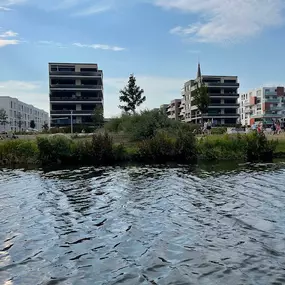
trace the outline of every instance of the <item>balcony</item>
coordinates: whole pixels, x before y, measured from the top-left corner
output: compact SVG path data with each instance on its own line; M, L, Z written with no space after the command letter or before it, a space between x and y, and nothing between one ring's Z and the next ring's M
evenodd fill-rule
M51 112L50 110L50 115L61 115L70 116L71 114L71 110L52 110ZM87 115L89 116L93 114L94 112L94 110L73 110L72 113L74 115Z
M51 98L50 96L50 102L66 102L70 101L71 102L75 101L76 102L80 101L85 102L92 102L90 101L98 102L102 102L103 98L95 97L56 97L52 96Z
M236 107L239 107L239 104L235 103L210 103L209 106L209 108L214 108L216 107L223 108L223 107L227 108L234 107L232 108Z
M90 77L102 77L103 75L103 73L101 72L83 72L65 71L50 71L50 77L70 77L68 76L75 77L85 76Z
M270 110L275 111L280 111L285 110L285 107L277 106L273 107L271 107Z
M265 102L272 103L278 103L281 101L279 99L275 98L265 98Z
M209 92L210 99L211 97L216 98L223 98L227 97L232 98L238 98L239 96L239 94L237 93L213 93Z
M84 90L88 89L97 90L103 90L103 86L101 85L84 85L66 84L56 84L54 85L50 85L50 89L55 91L56 90L63 90L61 89L68 90Z
M208 113L207 113L202 116L206 117L210 117L213 118L217 117L221 118L234 117L239 117L239 114L235 113L231 113L223 114L214 112L216 113L210 113L212 112Z
M239 83L229 83L213 82L209 82L205 84L209 87L234 87L238 88L239 87Z

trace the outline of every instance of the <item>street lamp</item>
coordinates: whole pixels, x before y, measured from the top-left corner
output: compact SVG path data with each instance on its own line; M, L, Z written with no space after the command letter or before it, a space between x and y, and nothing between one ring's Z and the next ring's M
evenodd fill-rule
M73 134L73 110L70 110L71 114L70 118L71 116L71 134Z

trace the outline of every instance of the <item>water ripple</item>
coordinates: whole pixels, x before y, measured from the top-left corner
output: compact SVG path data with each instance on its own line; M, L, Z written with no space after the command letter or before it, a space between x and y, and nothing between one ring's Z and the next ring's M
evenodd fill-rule
M271 164L269 165L240 165L236 167L229 166L226 171L217 165L205 166L201 168L175 167L109 167L96 169L91 167L68 170L45 171L3 170L0 174L0 221L1 225L0 238L0 284L161 284L285 284L285 210L285 164Z

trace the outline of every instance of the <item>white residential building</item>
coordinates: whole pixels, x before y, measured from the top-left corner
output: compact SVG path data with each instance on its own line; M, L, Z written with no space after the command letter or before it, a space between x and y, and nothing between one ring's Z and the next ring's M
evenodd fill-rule
M263 87L251 90L247 92L240 95L240 117L242 125L251 125L258 121L262 121L266 125L272 125L273 121L280 120L285 117L285 88L280 86L278 87Z
M49 117L48 113L43 110L37 108L32 105L20 101L16 98L14 98L7 96L0 96L0 108L5 110L8 117L8 122L5 126L0 124L0 131L6 130L7 131L24 131L30 128L30 122L33 120L35 123L35 130L42 130L42 126L46 123L49 124Z

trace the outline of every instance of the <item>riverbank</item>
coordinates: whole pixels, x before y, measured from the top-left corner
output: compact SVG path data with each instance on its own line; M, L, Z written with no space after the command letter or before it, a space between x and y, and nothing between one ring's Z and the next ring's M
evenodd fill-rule
M216 135L204 137L196 137L192 134L188 132L179 132L174 136L162 130L151 138L138 141L131 140L125 135L118 136L106 132L96 134L83 138L73 137L62 135L44 136L40 136L35 139L23 139L0 141L0 165L5 166L16 164L36 165L112 165L131 162L138 163L164 163L171 162L178 163L193 164L200 160L210 161L226 160L230 161L235 160L250 162L270 162L275 157L285 157L285 141L269 140L265 136L254 133L247 135Z

